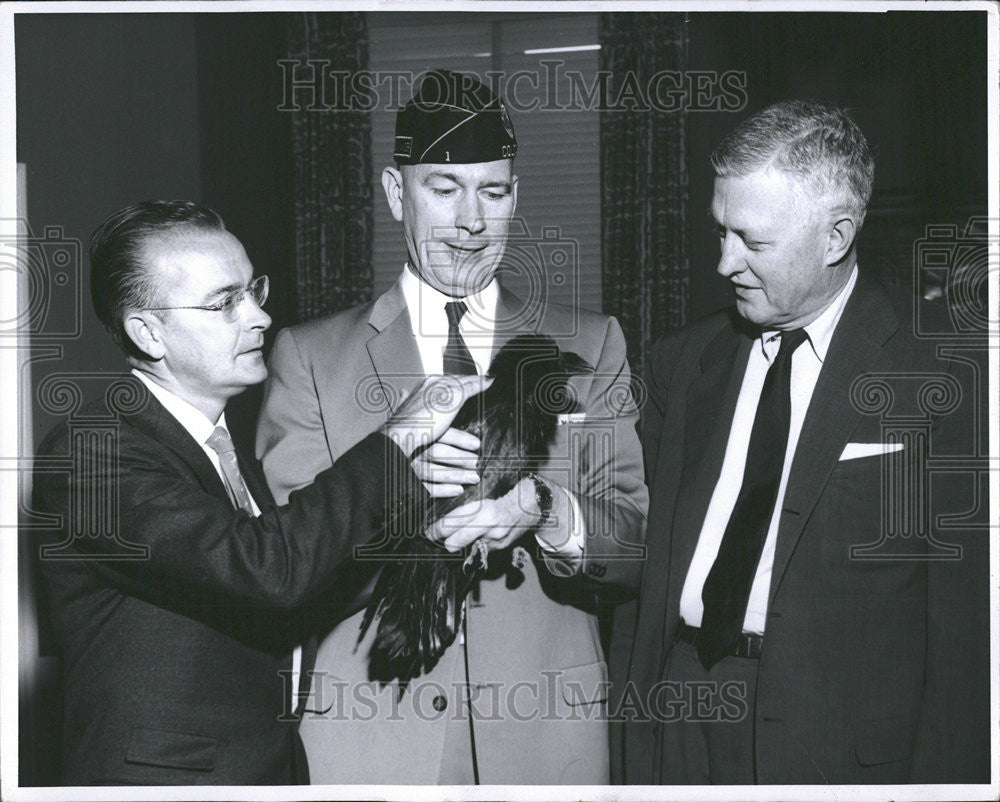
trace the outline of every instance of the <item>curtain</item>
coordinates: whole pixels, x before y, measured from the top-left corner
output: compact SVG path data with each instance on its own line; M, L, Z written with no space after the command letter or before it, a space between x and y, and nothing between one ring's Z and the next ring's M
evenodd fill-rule
M294 162L295 257L298 321L305 321L369 301L373 293L372 249L373 233L371 138L369 112L360 110L339 76L354 75L368 68L368 39L366 17L363 12L340 13L297 13L289 16L288 58L296 64L296 82L310 82L318 89L311 95L305 94L292 113L292 146Z
M609 76L609 99L600 113L603 310L617 317L624 331L633 374L646 376L645 353L655 339L688 323L689 285L689 180L684 102L675 111L667 87L683 82L687 65L688 35L683 13L602 13L599 20L600 70Z

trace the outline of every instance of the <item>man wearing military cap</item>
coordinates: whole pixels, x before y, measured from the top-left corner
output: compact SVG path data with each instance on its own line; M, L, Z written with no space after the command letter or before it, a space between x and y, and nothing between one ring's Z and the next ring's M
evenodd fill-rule
M563 418L539 482L525 479L504 498L484 502L444 521L429 534L455 550L478 539L495 552L518 543L534 556L520 571L490 571L466 602L464 631L432 670L400 688L369 681L368 652L375 628L358 644L359 624L378 563L355 561L345 573L342 592L316 615L320 643L310 697L300 727L314 783L429 784L602 784L608 781L605 666L593 610L594 588L581 574L610 579L627 568L609 557L622 541L641 541L647 504L623 334L614 318L513 295L496 281L519 188L512 167L518 144L504 102L473 76L437 71L426 74L414 97L397 115L393 166L386 166L381 180L394 218L402 223L408 258L397 284L372 303L282 331L275 342L256 444L269 482L279 502L384 421L404 394L428 374L486 372L493 354L517 333L549 333L563 350L577 352L595 371L572 381L582 412ZM457 479L473 462L457 434L428 450L426 460L455 466ZM545 508L552 525L530 537Z

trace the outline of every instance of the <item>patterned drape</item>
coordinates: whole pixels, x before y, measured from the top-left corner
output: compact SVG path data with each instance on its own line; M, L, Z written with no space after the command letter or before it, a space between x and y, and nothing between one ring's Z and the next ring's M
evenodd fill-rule
M688 40L683 13L630 13L601 13L599 23L600 69L611 74L609 98L618 99L601 112L603 310L616 316L624 329L632 372L645 377L645 351L657 337L686 325L689 298L688 169L686 138L686 112L681 102L677 111L669 110L669 104L649 98L649 86L667 85L672 76L658 77L670 72L683 81L687 64ZM638 103L627 99L638 96Z
M363 12L340 13L298 13L289 15L288 56L296 65L296 82L308 81L325 91L302 95L292 116L296 234L295 260L298 321L304 321L368 301L373 295L372 246L374 226L372 200L371 135L369 113L351 109L351 94L341 91L346 83L337 76L353 75L368 66L368 42L366 18ZM325 70L326 81L318 75Z

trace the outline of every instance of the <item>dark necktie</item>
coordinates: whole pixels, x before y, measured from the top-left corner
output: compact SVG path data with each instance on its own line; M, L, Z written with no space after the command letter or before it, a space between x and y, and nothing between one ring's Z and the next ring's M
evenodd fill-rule
M443 370L444 374L469 375L474 375L478 372L474 361L459 331L459 324L467 309L466 303L460 301L445 302L445 310L449 326L448 340L443 354Z
M782 332L779 351L767 372L758 405L749 443L742 484L732 513L723 536L717 557L706 579L702 592L704 610L697 646L700 661L708 669L733 650L741 634L751 589L773 512L782 473L790 423L790 383L792 354L807 338L803 329Z
M252 516L256 516L250 495L239 468L234 444L227 430L220 426L215 429L205 443L219 455L220 463L225 480L232 497L238 507Z

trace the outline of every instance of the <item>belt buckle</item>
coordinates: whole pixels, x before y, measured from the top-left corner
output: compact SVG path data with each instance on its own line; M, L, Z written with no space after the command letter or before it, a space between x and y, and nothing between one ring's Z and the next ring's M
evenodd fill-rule
M737 643L736 652L736 656L754 659L759 659L762 653L763 635L752 633L743 633Z

